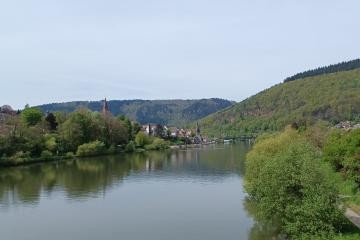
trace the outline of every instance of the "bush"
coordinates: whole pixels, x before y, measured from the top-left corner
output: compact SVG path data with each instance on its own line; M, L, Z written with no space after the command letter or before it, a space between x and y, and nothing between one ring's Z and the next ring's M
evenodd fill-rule
M148 145L145 146L145 149L148 150L161 150L169 148L170 143L164 140L165 139L155 138L152 144Z
M126 145L125 150L127 152L134 152L135 150L135 145L133 141L131 141Z
M324 159L330 163L335 169L340 171L344 174L345 178L355 181L360 188L360 133L360 129L356 129L348 132L338 131L333 132L328 138L324 147Z
M145 147L143 146L147 145L151 143L151 140L149 136L142 132L138 132L136 135L135 140L136 145L140 147Z
M104 153L105 149L105 144L102 142L97 140L92 142L83 144L79 146L77 150L76 155L80 157L89 156L94 156L99 155Z
M43 152L42 150L41 157L41 158L45 158L46 159L51 158L53 154L51 154L53 153L48 150L44 150Z
M258 142L248 154L246 161L245 187L251 199L255 201L260 211L259 217L263 220L270 221L279 221L281 230L295 239L312 239L308 236L314 236L329 237L340 229L344 219L339 208L338 192L333 181L333 174L330 168L321 162L321 157L319 151L309 143L294 130L288 129L285 132L276 136L266 138Z
M19 151L14 154L14 155L7 159L10 163L17 164L24 162L29 158L30 158L30 152L27 152Z
M72 152L68 152L64 155L69 158L74 158L75 156L76 155Z

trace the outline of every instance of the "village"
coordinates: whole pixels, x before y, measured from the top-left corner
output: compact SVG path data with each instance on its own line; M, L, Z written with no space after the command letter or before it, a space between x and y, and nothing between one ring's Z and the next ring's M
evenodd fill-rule
M201 134L201 130L198 121L195 129L176 127L178 126L170 126L164 125L157 123L149 123L141 125L140 131L144 133L149 136L163 138L161 139L169 140L177 145L192 145L190 144L199 145L206 145L216 143L216 139L209 139L208 137ZM15 117L22 112L19 110L14 110L10 105L5 105L0 107L0 132L4 131L6 127L4 123L13 117ZM104 114L111 114L108 101L104 98L102 108L100 112ZM51 113L49 112L45 113L45 117ZM226 143L230 140L225 140Z

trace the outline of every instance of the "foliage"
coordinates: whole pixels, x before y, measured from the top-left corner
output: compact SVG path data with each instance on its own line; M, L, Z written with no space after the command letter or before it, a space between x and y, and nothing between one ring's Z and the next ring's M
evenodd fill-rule
M42 150L41 157L44 158L51 158L53 154L51 154L53 153L48 150L44 150L43 152Z
M145 149L150 150L163 150L169 148L170 143L164 140L165 139L155 138L151 144L145 146Z
M299 127L311 125L320 120L332 123L336 123L340 121L351 120L355 121L360 119L360 69L349 71L341 72L308 78L297 81L293 81L276 85L226 109L222 110L203 119L199 122L202 129L202 133L211 136L216 136L220 137L246 135L259 134L266 132L280 131L287 125L295 122Z
M104 153L105 149L105 144L102 142L97 140L92 142L83 144L79 146L77 150L76 155L80 157L89 156L94 156L99 155Z
M134 152L135 150L135 145L133 141L131 141L126 145L125 150L127 152Z
M58 125L58 123L57 123L55 115L52 113L48 113L45 119L49 125L49 129L53 131L56 130L56 129Z
M330 163L336 170L340 172L344 178L348 180L348 184L353 185L349 183L352 182L358 187L353 189L353 193L360 190L360 129L356 129L347 132L338 130L339 131L333 131L328 138L324 147L324 159Z
M334 240L356 240L360 239L360 234L349 234L347 235L340 235L334 238Z
M69 114L65 114L57 112L53 114L49 113L48 116L52 116L55 118L45 119L34 125L28 124L23 120L26 115L33 112L31 108L26 108L24 115L18 116L17 115L9 117L4 121L0 123L0 161L4 162L8 165L21 163L25 161L39 159L60 158L64 156L68 157L72 157L74 152L79 156L88 156L92 155L116 153L121 151L125 145L127 148L123 150L132 151L136 150L134 140L143 147L152 143L153 139L146 136L140 131L141 127L138 123L132 122L127 117L115 117L110 114L102 114L83 108L77 110ZM49 121L58 124L55 129L51 127ZM164 148L158 141L154 148Z
M170 125L183 126L193 121L197 120L217 111L230 106L234 103L227 100L213 98L211 99L189 100L117 100L109 101L110 110L113 115L126 115L126 117L134 121L144 124L150 123L157 124ZM93 111L98 111L102 106L102 101L91 102L81 101L76 102L58 103L43 105L39 106L44 112L48 111L52 112L57 111L73 112L80 107L86 107ZM134 131L135 132L133 136L138 132Z
M21 113L21 117L23 122L29 126L33 126L40 122L41 120L43 115L40 109L38 108L33 107L31 108L25 108Z
M130 126L130 131L128 125L124 125L127 124L110 115L100 116L101 120L101 124L103 127L102 126L101 137L102 140L106 145L107 146L125 144L128 142L129 136L131 136L131 123Z
M68 152L64 155L67 157L71 158L75 157L75 154L72 152Z
M45 148L50 151L53 152L57 149L57 145L56 138L54 135L46 134L44 135L45 147Z
M316 69L310 70L300 73L294 75L285 79L284 82L288 82L291 81L308 77L311 77L324 74L334 73L342 71L347 71L355 69L360 68L360 59L356 59L351 61L343 62L323 67L320 67Z
M269 221L279 220L282 231L297 239L307 239L311 236L316 235L327 237L336 232L341 228L343 219L342 214L338 207L339 202L338 197L338 192L334 184L331 171L329 167L321 163L321 159L319 151L295 130L288 128L285 132L275 136L269 136L257 142L254 147L247 156L246 162L245 187L251 199L255 201L260 210L260 218Z
M151 143L151 140L149 136L143 132L139 132L136 134L135 141L136 145L140 147L145 147L143 146L147 145Z

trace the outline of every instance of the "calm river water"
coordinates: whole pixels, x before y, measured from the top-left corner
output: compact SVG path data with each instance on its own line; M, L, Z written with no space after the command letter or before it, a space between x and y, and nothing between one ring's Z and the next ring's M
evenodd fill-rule
M16 168L0 169L0 239L5 240L93 240L97 239L108 240L113 239L136 240L217 240L248 239L255 240L270 239L269 233L254 221L243 189L244 157L250 146L245 143L206 146L198 149L120 155L42 164Z

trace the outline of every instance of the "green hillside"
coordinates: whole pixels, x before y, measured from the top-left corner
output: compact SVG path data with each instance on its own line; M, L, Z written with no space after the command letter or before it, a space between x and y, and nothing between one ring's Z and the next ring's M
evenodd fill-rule
M211 136L241 136L239 135L279 130L288 124L295 122L299 124L311 123L320 119L335 123L345 120L360 120L360 69L353 70L321 75L285 82L274 86L228 108L208 116L200 121L203 132Z
M151 123L157 123L171 125L182 126L202 118L210 114L230 106L234 103L227 100L215 98L210 99L190 100L115 100L109 101L109 109L113 115L124 115L142 124ZM101 111L102 107L102 101L77 101L75 102L55 103L42 105L38 106L43 112L50 111L52 112L59 111L71 112L81 107L86 107L93 111Z

